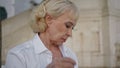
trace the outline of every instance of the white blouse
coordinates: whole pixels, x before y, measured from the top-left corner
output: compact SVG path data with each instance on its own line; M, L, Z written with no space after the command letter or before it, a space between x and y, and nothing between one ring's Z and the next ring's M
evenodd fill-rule
M33 39L22 44L15 47L8 52L6 61L5 68L46 68L46 66L52 62L52 54L50 50L48 50L42 42L39 36L37 35L39 34L36 34ZM62 45L61 47L60 45L60 49L62 53L63 57L69 57L76 61L76 66L75 64L74 68L78 68L78 63L76 55L68 48L66 46Z

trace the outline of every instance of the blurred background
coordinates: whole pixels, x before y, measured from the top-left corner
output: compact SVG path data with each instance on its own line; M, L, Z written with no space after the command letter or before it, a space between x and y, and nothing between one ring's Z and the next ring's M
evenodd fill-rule
M65 44L73 50L77 55L79 63L79 67L82 68L120 68L120 25L120 0L70 0L72 1L76 4L79 10L80 14L79 20L76 22L78 22L74 30L73 29L73 34L72 38L69 38L67 42ZM1 62L4 66L6 55L9 49L20 43L25 41L29 39L34 35L29 25L28 21L30 16L31 8L33 8L36 4L41 2L41 0L0 0L0 6L2 9L2 11L0 7L0 15L2 28L2 48L1 46L2 54Z

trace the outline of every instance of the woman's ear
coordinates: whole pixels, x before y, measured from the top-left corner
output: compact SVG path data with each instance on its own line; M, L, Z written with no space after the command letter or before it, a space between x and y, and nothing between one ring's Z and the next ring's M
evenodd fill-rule
M52 16L51 16L47 14L46 13L45 20L46 24L49 26L51 23L52 25L52 20L53 20Z

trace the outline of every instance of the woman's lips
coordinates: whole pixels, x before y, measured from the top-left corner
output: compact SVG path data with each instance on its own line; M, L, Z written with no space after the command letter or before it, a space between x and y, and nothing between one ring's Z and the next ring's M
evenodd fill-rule
M63 42L65 42L67 40L64 38L62 38Z

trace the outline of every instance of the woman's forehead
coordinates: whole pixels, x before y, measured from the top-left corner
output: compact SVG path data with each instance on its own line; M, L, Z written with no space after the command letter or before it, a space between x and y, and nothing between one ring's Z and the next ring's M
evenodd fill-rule
M69 18L72 22L76 22L76 18L74 13L72 12L68 12L70 11L64 13L66 14L63 14L67 16L67 18Z

